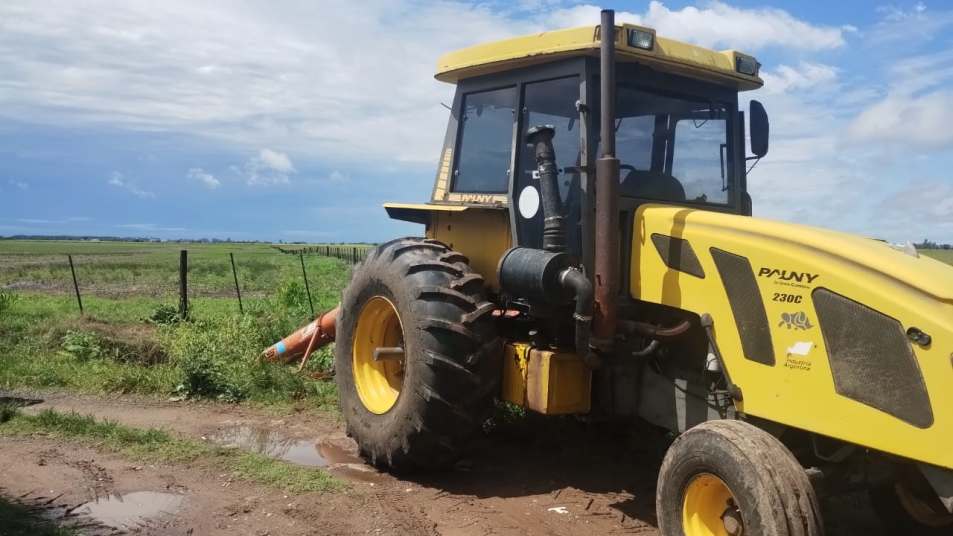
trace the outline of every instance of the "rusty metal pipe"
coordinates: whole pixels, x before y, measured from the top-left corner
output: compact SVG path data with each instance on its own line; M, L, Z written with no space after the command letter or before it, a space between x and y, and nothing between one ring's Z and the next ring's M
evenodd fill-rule
M619 320L618 325L621 330L626 333L639 335L653 339L671 339L676 338L686 333L691 328L691 323L686 320L679 323L671 327L666 327L642 322L627 320Z
M600 73L600 109L601 153L596 163L594 242L595 251L594 262L594 276L595 300L592 343L600 349L607 350L613 346L617 321L617 309L616 298L618 291L619 257L618 199L619 161L615 155L615 105L616 99L615 76L615 35L614 10L603 10L601 14Z

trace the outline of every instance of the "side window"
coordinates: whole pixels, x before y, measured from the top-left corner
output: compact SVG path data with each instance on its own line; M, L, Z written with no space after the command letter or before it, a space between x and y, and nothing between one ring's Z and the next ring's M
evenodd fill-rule
M622 164L630 165L639 170L646 171L651 170L653 142L653 134L655 126L655 115L641 115L621 118L617 120L616 134L617 138L617 156Z
M469 193L505 193L508 188L509 172L511 157L513 129L517 96L517 89L512 87L495 90L468 94L463 97L460 137L458 144L457 158L452 190L456 192Z
M559 174L557 180L567 227L567 237L571 251L578 253L580 247L578 225L580 214L580 166L585 164L580 162L580 131L579 112L576 107L579 96L579 77L573 76L564 78L524 84L523 117L517 174L515 178L514 194L517 213L517 235L519 245L527 247L542 247L543 216L541 206L539 181L534 151L525 141L526 131L533 126L548 125L555 127L553 142Z
M674 141L672 174L680 181L684 188L686 200L691 201L725 204L729 201L726 178L727 169L726 138L727 126L724 119L683 119L676 122Z

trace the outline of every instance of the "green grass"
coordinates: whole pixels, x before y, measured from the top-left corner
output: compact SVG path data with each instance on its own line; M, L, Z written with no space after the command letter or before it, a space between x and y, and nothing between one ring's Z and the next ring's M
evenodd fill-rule
M177 296L178 288L179 250L186 249L189 253L189 297L235 297L234 283L229 254L234 254L240 287L244 296L251 298L267 296L289 278L301 278L300 260L297 256L284 254L268 244L187 244L110 242L0 240L0 287L65 295L73 293L72 280L67 255L72 255L82 296L168 298ZM326 279L336 277L335 263L330 259L309 255L304 257L310 284L318 300L325 298ZM285 245L284 248L299 248L305 245Z
M313 381L289 367L259 362L260 352L312 318L298 258L262 245L149 244L27 241L0 241L0 388L56 388L95 393L135 393L209 398L223 400L332 409L337 399L333 381ZM50 269L49 255L72 251L91 258L86 270L106 274L102 277L154 289L164 277L176 277L178 247L188 247L193 264L190 274L192 290L205 284L211 294L191 296L189 321L155 325L156 312L175 311L176 297L101 292L84 295L85 316L79 314L71 289L3 290L5 283L24 288L41 286ZM315 312L334 307L348 278L349 267L343 260L307 255L308 276ZM244 295L244 314L239 314L237 301L227 295L232 284L227 252L237 248L236 260L259 256L257 283L263 285L259 291ZM329 373L333 349L327 346L311 357L306 373ZM212 262L228 267L227 278L210 277L210 271L195 268ZM18 264L20 271L7 272L2 264Z
M163 430L133 428L109 421L98 421L90 416L45 410L36 415L27 415L17 412L0 424L0 436L43 437L73 441L104 451L116 453L135 461L177 464L190 464L228 471L240 478L291 492L332 491L342 489L345 484L324 471L295 465L254 453L214 446L205 443L177 437Z
M920 254L921 253L925 255L936 259L949 264L953 265L953 250L947 250L937 249L935 250L920 250Z

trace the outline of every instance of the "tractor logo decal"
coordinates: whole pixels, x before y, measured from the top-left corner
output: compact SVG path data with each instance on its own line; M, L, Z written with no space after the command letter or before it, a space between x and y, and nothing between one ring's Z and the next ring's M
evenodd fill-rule
M784 270L767 267L760 268L758 276L770 278L780 281L802 283L811 283L819 277L819 274L813 274L806 272L801 272L789 270Z
M781 321L778 325L779 327L783 326L788 329L807 330L814 327L810 322L805 312L801 311L794 313L782 313L781 317Z

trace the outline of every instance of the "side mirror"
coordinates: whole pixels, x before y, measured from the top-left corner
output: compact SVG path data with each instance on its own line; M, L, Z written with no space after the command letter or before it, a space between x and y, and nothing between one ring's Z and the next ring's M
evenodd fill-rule
M764 107L758 100L750 100L749 115L750 128L749 126L751 151L758 158L764 157L768 153L769 143L769 119Z

